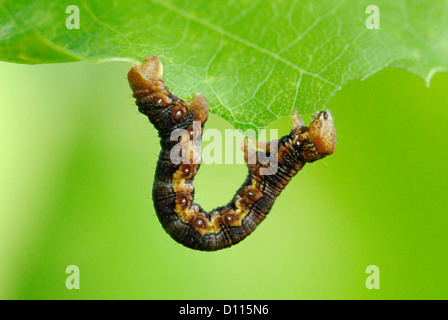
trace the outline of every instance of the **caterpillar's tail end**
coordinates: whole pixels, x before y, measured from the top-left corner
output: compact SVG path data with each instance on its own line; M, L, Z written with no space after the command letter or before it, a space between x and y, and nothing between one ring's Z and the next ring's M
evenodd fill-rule
M141 65L133 66L128 73L128 79L130 86L133 91L133 96L137 99L136 104L140 106L142 105L158 107L169 107L172 103L172 96L164 84L163 77L163 66L159 58L155 56L150 56ZM147 114L143 109L142 113Z
M154 81L158 81L163 82L163 66L159 58L155 56L150 56L147 60L140 65L132 67L128 74L128 80L131 88L134 92L142 90L146 90L150 89L153 85Z

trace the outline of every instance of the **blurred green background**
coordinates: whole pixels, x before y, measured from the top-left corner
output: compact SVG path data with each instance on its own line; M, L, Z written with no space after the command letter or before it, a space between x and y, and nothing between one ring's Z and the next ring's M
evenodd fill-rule
M13 299L448 299L447 180L448 74L436 74L429 89L420 78L399 70L384 70L364 80L347 84L327 105L334 115L338 136L337 153L322 161L306 165L280 197L268 217L253 234L236 246L217 252L197 252L177 244L162 229L154 212L151 197L151 187L159 146L156 132L145 117L139 114L132 98L126 77L130 65L121 61L101 64L77 63L31 66L0 63L0 298ZM246 175L245 165L203 165L196 179L196 200L207 210L228 202ZM73 264L80 268L80 290L69 290L65 287L66 267ZM380 290L367 290L365 268L376 264L380 270ZM206 128L230 129L230 124L217 117L211 115ZM289 131L290 119L283 119L272 124L271 128L280 128L282 134Z

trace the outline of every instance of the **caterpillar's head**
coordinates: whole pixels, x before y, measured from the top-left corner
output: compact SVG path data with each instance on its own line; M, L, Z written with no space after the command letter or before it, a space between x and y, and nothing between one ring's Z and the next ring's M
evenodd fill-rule
M294 125L292 133L298 141L294 144L299 147L298 150L302 157L307 162L311 162L325 157L334 153L337 143L335 127L330 112L326 111L321 111L314 115L309 127L306 127L301 117L299 117L294 113L293 118Z
M315 114L311 123L309 127L309 132L310 138L313 142L317 151L321 154L326 156L334 153L337 144L335 127L330 112L322 111Z

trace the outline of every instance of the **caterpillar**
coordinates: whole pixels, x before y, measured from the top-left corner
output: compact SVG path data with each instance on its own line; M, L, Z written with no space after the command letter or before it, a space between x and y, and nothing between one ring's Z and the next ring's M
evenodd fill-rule
M336 145L336 131L331 114L326 111L317 112L313 117L308 128L301 117L295 111L292 116L293 126L290 133L277 140L256 144L256 148L250 146L248 139L244 141L242 148L248 169L247 177L230 202L209 212L205 212L200 205L194 202L194 193L193 180L200 167L200 161L196 161L198 156L191 148L194 141L200 140L209 111L209 105L204 96L196 93L192 101L186 102L172 94L164 84L162 64L158 57L152 56L140 65L133 66L128 73L128 80L139 111L146 116L158 131L161 148L156 167L152 193L155 211L161 224L167 233L176 241L189 248L206 251L213 251L229 247L240 242L255 230L268 214L277 198L291 179L307 163L321 159L334 153ZM176 145L187 146L184 159L191 161L172 161L173 150ZM276 167L262 160L274 156ZM183 133L173 141L172 133L175 129ZM254 161L248 161L252 154ZM178 155L183 149L173 154Z

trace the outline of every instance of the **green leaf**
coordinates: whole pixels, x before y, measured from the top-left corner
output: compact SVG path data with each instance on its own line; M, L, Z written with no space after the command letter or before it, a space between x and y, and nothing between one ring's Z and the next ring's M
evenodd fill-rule
M432 1L378 0L373 2L379 9L380 29L368 29L365 22L371 14L365 10L373 1L309 0L276 1L270 0L197 0L193 1L131 0L109 2L96 0L74 1L69 3L78 6L80 13L80 29L66 29L66 21L71 13L66 13L67 1L53 0L45 6L36 1L7 1L0 2L0 60L20 63L54 63L84 60L96 62L112 60L121 60L137 63L150 55L159 55L164 65L167 84L173 93L187 100L192 98L194 92L204 93L210 103L212 112L228 120L240 129L264 127L277 118L290 114L295 108L300 113L308 113L324 108L329 99L348 81L364 78L384 68L391 67L402 68L422 77L428 84L435 72L448 70L448 1Z

